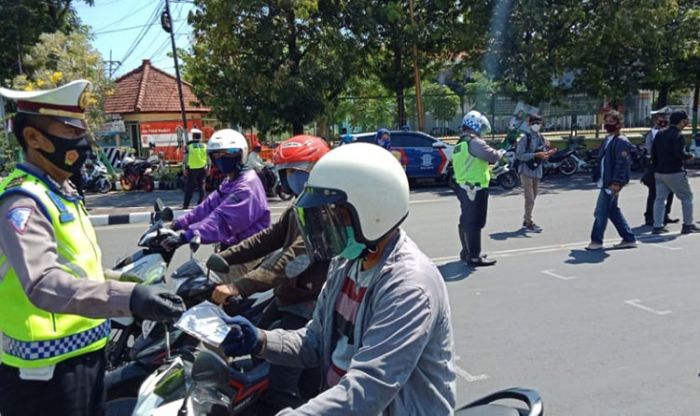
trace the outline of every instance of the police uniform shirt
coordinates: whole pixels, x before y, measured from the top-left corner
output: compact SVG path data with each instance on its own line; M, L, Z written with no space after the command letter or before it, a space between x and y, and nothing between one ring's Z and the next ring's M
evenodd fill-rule
M42 212L34 198L19 194L14 194L0 198L0 249L6 255L9 266L14 269L27 296L34 305L50 312L79 315L91 318L130 316L130 297L135 284L108 280L103 282L77 278L59 267L57 245L52 223ZM61 185L45 175L66 196L76 196L76 190L67 179ZM38 168L25 162L30 168L39 172ZM16 210L21 210L22 215L17 215Z

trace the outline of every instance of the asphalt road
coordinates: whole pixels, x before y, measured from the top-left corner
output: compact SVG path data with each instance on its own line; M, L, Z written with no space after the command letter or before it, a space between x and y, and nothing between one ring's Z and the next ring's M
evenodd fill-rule
M546 182L535 209L535 221L544 228L543 234L521 234L523 197L517 192L493 192L488 222L484 235L484 248L500 261L494 268L472 270L456 261L459 248L456 226L459 208L456 198L446 188L423 188L411 193L411 212L404 226L409 234L440 268L450 292L458 378L458 401L462 404L502 388L519 386L537 389L544 399L547 414L569 416L699 415L700 411L698 347L700 343L698 294L700 290L697 265L700 235L652 237L642 223L646 189L636 181L623 190L620 206L642 240L639 249L590 253L582 249L588 241L597 191L583 178ZM134 246L143 225L98 228L106 267ZM620 240L611 225L607 233L610 244ZM173 264L178 264L188 256L183 248ZM680 203L675 203L672 216L680 217ZM209 252L205 247L195 255L204 259ZM700 189L700 178L691 179L695 189ZM272 212L279 213L282 207L278 203ZM671 228L678 232L680 224Z

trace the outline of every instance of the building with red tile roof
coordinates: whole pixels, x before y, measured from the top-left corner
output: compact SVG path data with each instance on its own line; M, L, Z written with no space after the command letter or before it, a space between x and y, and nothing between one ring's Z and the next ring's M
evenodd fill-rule
M166 148L177 148L179 144L177 140L176 129L182 126L177 80L174 76L152 65L149 59L145 59L140 66L122 76L116 80L113 93L105 98L103 106L105 114L114 121L123 121L124 133L116 135L116 140L108 141L102 145L131 147L139 154L150 145ZM207 126L213 123L204 120L210 109L204 105L194 93L191 84L183 81L182 85L188 128L198 128L205 131L205 136L209 136L213 130ZM169 159L179 156L167 154ZM171 153L175 150L171 149L166 153ZM114 134L104 136L114 137Z

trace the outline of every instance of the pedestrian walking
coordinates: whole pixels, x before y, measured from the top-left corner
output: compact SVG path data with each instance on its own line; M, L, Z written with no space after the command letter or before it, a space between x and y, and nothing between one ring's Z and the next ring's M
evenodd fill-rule
M460 203L461 212L458 229L461 245L460 259L470 265L476 267L494 265L497 261L481 254L481 231L486 223L488 203L490 176L490 165L497 162L505 155L505 150L496 150L492 148L481 138L481 134L488 132L491 127L487 118L477 111L471 111L463 118L461 138L453 151L453 159L455 190Z
M652 128L645 136L645 148L649 156L651 156L653 141L658 133L668 127L669 117L672 111L671 107L664 107L661 109L651 112L654 124ZM648 194L646 202L646 209L644 214L645 220L645 225L650 226L654 226L654 207L656 195L656 184L653 166L650 164L642 178L642 183L648 187ZM664 224L675 223L679 222L679 219L670 219L670 213L674 196L671 191L666 200Z
M681 200L683 216L682 234L696 233L700 230L694 223L693 214L693 195L684 166L685 162L693 159L694 155L685 151L685 141L681 131L689 125L688 116L685 111L673 111L670 116L670 127L657 134L652 147L652 164L655 174L656 197L654 207L654 223L653 234L660 234L668 232L663 223L666 198L671 191Z
M85 161L90 148L84 114L88 81L78 80L52 90L26 92L0 88L0 95L16 102L17 113L13 119L13 132L27 157L0 185L0 331L1 335L0 394L0 413L4 416L64 415L79 416L102 415L104 405L105 348L110 332L109 317L132 316L156 321L177 318L185 310L181 298L160 287L104 280L101 254L90 219L69 177L78 172Z
M540 131L544 121L540 115L531 115L528 120L530 131L522 135L516 147L516 158L518 162L517 170L519 174L525 201L523 223L523 230L530 232L541 232L543 229L534 223L532 215L538 191L540 181L543 176L543 163L554 152L545 150L547 143Z
M198 205L205 199L204 183L206 175L207 161L207 146L203 141L203 135L201 130L197 129L192 129L190 133L192 140L187 143L183 166L183 173L186 178L184 201L183 202L183 209L188 209L192 197L195 190L199 193Z
M618 249L637 248L636 238L619 207L619 196L623 187L628 184L631 170L631 161L630 156L631 144L627 138L620 133L622 125L622 116L619 112L612 110L605 115L603 127L607 135L600 149L600 169L595 171L597 184L600 189L594 213L594 223L591 234L591 240L586 250L602 250L605 231L609 219L613 224L623 241L612 247Z

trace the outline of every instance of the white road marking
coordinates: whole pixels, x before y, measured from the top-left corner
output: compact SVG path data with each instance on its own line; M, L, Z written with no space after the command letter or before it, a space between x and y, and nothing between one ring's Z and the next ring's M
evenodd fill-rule
M424 200L423 199L417 200L409 201L409 204L420 204L424 203L441 202L454 202L458 200L455 198L443 197L443 198Z
M682 250L682 247L675 247L667 246L662 244L654 243L646 243L649 245L668 250L676 251L678 250Z
M554 272L553 270L544 270L541 272L549 276L562 280L573 280L577 278L574 276L563 276Z
M634 299L630 300L627 300L623 302L629 305L643 310L649 312L654 313L654 314L663 316L664 315L670 314L673 312L669 310L667 310L659 311L647 306L641 304L641 303L640 299Z
M471 374L467 371L457 365L456 361L460 360L460 356L455 356L454 361L454 369L456 374L463 378L468 382L475 382L485 380L489 378L489 376L485 374L475 375L477 376Z

